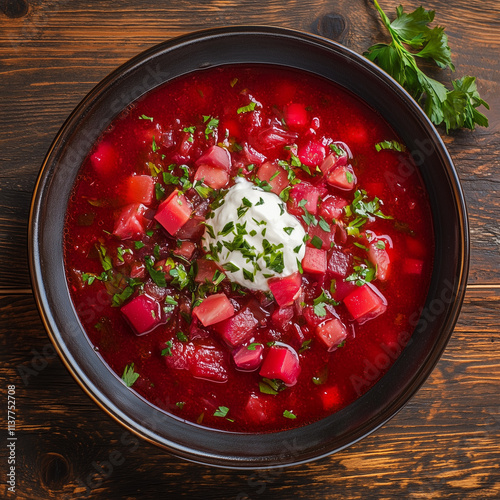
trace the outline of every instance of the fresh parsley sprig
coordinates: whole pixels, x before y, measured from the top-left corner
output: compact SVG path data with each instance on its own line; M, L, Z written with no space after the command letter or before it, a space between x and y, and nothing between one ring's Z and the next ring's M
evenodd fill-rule
M481 98L477 90L476 77L466 76L452 81L453 89L449 90L441 83L427 76L417 65L416 58L432 60L441 68L449 68L454 71L448 40L443 27L437 26L431 29L428 25L434 20L435 11L420 7L409 13L404 12L404 8L400 5L396 10L396 19L391 22L376 0L374 4L393 40L389 44L379 43L372 46L364 54L367 58L376 63L394 78L423 106L426 113L434 124L445 126L447 134L451 129L466 128L474 130L476 125L488 127L488 118L476 109L481 105L489 110L489 105Z

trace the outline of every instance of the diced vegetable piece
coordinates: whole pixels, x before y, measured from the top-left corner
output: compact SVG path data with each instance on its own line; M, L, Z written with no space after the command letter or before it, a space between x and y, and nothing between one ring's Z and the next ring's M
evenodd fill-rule
M232 304L224 293L211 295L204 299L200 305L193 308L193 315L197 317L204 326L209 326L229 318L234 315L234 308Z
M386 280L388 276L390 263L390 258L388 253L385 248L379 248L377 245L377 241L371 241L368 246L368 258L373 265L376 266L376 278L382 281Z
M259 374L263 377L271 379L280 379L288 386L296 385L301 369L298 356L293 347L283 344L271 346L265 357L261 368Z
M337 386L333 386L325 389L320 392L320 396L324 409L328 411L332 410L337 407L342 403L342 400L340 392Z
M171 341L169 349L163 353L163 359L168 367L179 370L188 370L194 377L216 382L226 382L228 378L227 363L226 354L218 347L206 340L201 344L196 344L192 342L185 342ZM162 350L165 348L166 344L160 346Z
M271 191L279 195L284 188L288 186L289 183L286 171L281 167L271 162L264 162L259 168L257 172L257 177L262 181L268 182L271 187Z
M289 276L281 278L270 278L267 283L276 301L280 307L292 305L295 299L299 293L301 288L302 278L299 272L296 272Z
M424 265L424 261L420 259L410 258L405 258L403 264L403 272L407 274L412 274L417 275L422 273Z
M123 240L134 238L139 238L144 235L146 224L147 226L148 220L143 216L148 208L144 205L139 203L135 203L126 206L123 208L116 219L115 226L113 232L114 235Z
M287 329L294 315L294 310L292 306L286 306L284 307L277 307L273 312L271 316L272 321L275 326L284 330Z
M189 369L193 376L199 378L217 382L227 382L228 376L226 365L225 354L222 350L213 346L197 346L194 352L192 360Z
M196 248L196 244L190 241L181 241L179 246L176 247L173 253L177 255L181 256L187 259L191 258Z
M245 413L253 422L257 424L265 422L269 420L271 413L270 408L274 403L268 396L267 400L264 396L256 394L250 394L247 403L245 407Z
M327 221L331 223L334 219L337 220L341 219L344 214L344 207L350 204L347 200L336 196L330 195L321 200L321 203L319 209L319 215L323 217Z
M324 160L320 165L320 169L325 177L330 171L337 167L343 166L347 165L347 156L344 155L338 156L334 153L330 153Z
M102 177L107 177L113 175L117 170L119 159L117 151L107 142L101 142L90 156L90 162L95 171Z
M178 189L175 189L166 200L160 204L156 213L155 218L171 235L175 235L180 228L188 221L192 211L191 207L184 195L180 193Z
M422 241L412 236L408 235L406 237L406 247L410 256L414 257L421 258L425 257L427 253L427 249Z
M249 307L245 307L233 316L225 320L218 323L214 326L215 330L219 332L223 338L231 347L235 347L241 344L250 338L253 334L254 330L258 323L258 320L257 320Z
M342 166L336 167L329 172L326 178L328 183L333 186L341 190L345 190L346 191L351 190L355 187L357 180L356 176L351 165Z
M324 160L326 152L325 146L320 142L311 140L304 144L299 147L297 155L300 160L302 164L306 165L310 167L314 167L321 164Z
M178 230L175 236L179 239L186 240L184 239L195 240L199 240L202 236L205 230L205 218L201 216L194 215Z
M241 345L233 351L232 356L236 366L241 370L248 371L254 371L258 369L262 362L264 348L262 344L250 344L249 346L245 345Z
M220 271L218 265L213 261L202 258L196 260L197 268L197 273L195 279L196 282L201 283L209 283L213 282L216 271Z
M302 261L302 267L305 272L316 274L322 274L326 273L327 267L327 253L325 250L312 247L306 247L305 255Z
M334 318L323 322L316 327L316 335L321 339L328 349L329 352L335 350L340 343L347 337L347 330L339 318Z
M301 215L305 213L299 204L300 204L302 200L306 200L304 207L311 214L316 214L317 212L318 201L320 194L320 190L309 183L305 182L301 182L295 185L294 185L290 192L288 207L288 211L294 215Z
M146 334L155 328L162 321L161 314L160 304L156 301L144 294L136 297L126 304L122 306L120 310L135 332L138 336Z
M125 185L125 196L124 198L127 203L142 203L149 206L153 200L155 182L153 178L148 175L136 175L128 178Z
M344 298L344 303L353 318L360 323L363 323L370 319L372 319L385 311L387 304L386 300L378 290L372 284L366 284L359 287Z
M269 151L285 145L293 143L297 137L297 133L290 131L286 131L282 128L273 124L270 126L263 129L259 132L255 146L259 151L262 150Z
M337 226L335 225L330 226L330 231L325 231L323 227L318 224L317 226L312 225L307 228L307 233L310 237L306 245L313 246L319 246L318 239L321 240L321 248L326 250L331 248L334 241L334 238Z
M347 282L342 279L336 279L335 286L335 291L332 297L337 301L343 301L346 296L358 289L357 285L353 282Z
M300 103L292 103L285 106L284 111L284 117L286 125L292 130L300 130L304 128L308 125L308 114L305 105Z
M202 181L206 185L214 189L220 189L227 184L229 179L229 175L227 171L223 169L204 164L203 164L198 167L193 180L198 181Z
M229 173L231 166L231 158L229 153L226 149L219 146L214 145L209 148L205 153L196 160L195 164L198 166L205 165L221 169Z
M351 256L344 254L341 250L331 249L327 267L329 273L334 277L339 278L343 278L347 277L351 262Z

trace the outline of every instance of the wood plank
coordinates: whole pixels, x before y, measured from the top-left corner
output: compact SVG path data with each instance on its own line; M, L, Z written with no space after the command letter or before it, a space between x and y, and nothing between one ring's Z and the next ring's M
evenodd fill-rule
M342 498L338 492L350 491L350 498L496 498L500 492L500 409L499 405L500 353L492 348L500 339L498 324L500 289L496 288L468 290L461 316L448 347L429 379L405 408L387 424L369 437L333 456L311 463L290 468L264 471L232 471L191 464L171 456L158 448L130 435L94 404L83 392L54 354L40 321L32 296L0 296L0 327L3 358L0 374L1 385L16 384L18 449L19 490L21 498L73 497L90 490L93 498L146 498L161 490L165 497L215 498ZM117 462L110 473L110 455Z

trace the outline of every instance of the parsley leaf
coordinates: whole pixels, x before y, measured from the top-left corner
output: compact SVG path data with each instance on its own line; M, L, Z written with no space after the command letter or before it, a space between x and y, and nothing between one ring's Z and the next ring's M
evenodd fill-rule
M134 372L134 363L129 364L131 365L126 365L122 376L122 379L128 387L130 387L136 382L139 377L139 373Z
M380 43L373 45L364 54L367 58L376 63L400 83L424 109L426 113L435 125L443 124L448 134L450 130L463 127L474 130L476 125L488 127L488 119L475 108L482 106L489 110L489 106L478 94L475 77L468 76L452 81L453 89L449 90L441 83L429 77L421 71L416 62L416 57L434 61L442 69L449 67L453 71L455 70L452 60L447 36L442 27L437 26L431 29L428 25L434 20L435 12L421 7L407 14L401 5L396 10L396 19L391 22L376 0L374 4L391 36L392 40L390 44Z

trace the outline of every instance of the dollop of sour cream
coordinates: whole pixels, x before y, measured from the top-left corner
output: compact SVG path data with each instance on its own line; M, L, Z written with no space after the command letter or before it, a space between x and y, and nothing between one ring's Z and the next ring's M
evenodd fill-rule
M204 248L224 270L229 279L249 289L267 291L269 290L267 279L288 276L297 271L305 253L305 232L299 221L286 211L286 204L274 193L265 191L243 178L237 178L235 185L228 190L221 204L212 213L212 217L207 219L203 242Z

